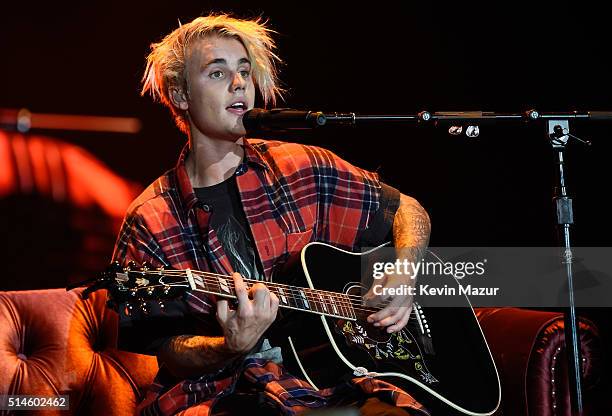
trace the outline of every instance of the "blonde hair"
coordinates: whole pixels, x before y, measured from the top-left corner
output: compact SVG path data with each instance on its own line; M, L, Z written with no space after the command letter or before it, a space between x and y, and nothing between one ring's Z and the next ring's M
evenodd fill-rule
M189 130L186 112L174 106L169 95L170 86L183 89L186 94L185 60L189 48L194 41L212 35L231 37L238 39L244 46L251 62L254 81L262 96L265 106L269 103L275 104L277 96L282 96L283 90L279 87L277 65L283 62L274 52L276 45L270 34L275 32L265 26L267 22L262 22L261 18L250 20L244 20L231 17L225 14L199 17L188 23L180 26L157 43L151 44L151 51L147 58L147 64L142 80L142 86L141 96L149 92L154 100L158 100L172 111L177 126L187 134Z

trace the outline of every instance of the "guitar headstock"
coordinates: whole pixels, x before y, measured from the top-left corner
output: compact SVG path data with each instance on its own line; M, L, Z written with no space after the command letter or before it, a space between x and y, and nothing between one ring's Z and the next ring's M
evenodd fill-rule
M106 282L105 286L109 294L108 306L114 309L120 304L125 304L128 309L136 307L146 314L149 307L147 301L156 300L159 307L163 308L163 300L177 298L190 286L182 275L176 272L162 268L154 268L145 263L139 266L133 261L123 268L118 262L112 263L102 274L102 280Z

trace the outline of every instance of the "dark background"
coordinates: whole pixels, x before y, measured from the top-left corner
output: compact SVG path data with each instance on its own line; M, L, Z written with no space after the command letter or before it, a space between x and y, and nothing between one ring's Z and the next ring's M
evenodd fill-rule
M0 81L0 108L27 108L34 112L127 116L141 118L144 130L136 135L119 135L51 132L53 136L85 147L125 178L146 185L175 163L177 153L185 142L166 109L139 94L139 83L149 45L184 22L212 11L234 12L238 17L265 16L278 34L279 55L286 61L280 74L288 93L282 106L313 110L370 113L412 114L422 110L437 111L475 110L519 112L534 108L542 112L584 110L612 110L612 67L608 58L611 44L610 23L602 2L590 0L569 3L565 1L517 2L367 2L255 2L213 1L148 2L112 1L68 2L5 2L0 9ZM480 138L450 137L444 128L405 126L373 127L283 135L285 139L326 146L355 164L379 172L385 181L420 200L432 218L431 246L519 245L524 246L556 245L552 205L553 155L542 124L482 126ZM572 133L593 141L591 148L573 142L566 154L569 191L574 198L575 223L572 233L573 245L612 247L612 234L607 197L612 177L607 161L612 147L612 123L573 123ZM584 312L600 323L607 343L611 333L604 309Z
M350 2L304 3L292 4L257 2L257 7L236 2L181 1L179 6L163 2L106 2L14 3L0 12L0 49L2 53L0 107L27 108L34 112L130 116L141 118L145 128L136 136L52 133L87 148L123 176L146 185L172 165L185 140L173 123L166 109L139 94L139 85L149 44L188 20L210 11L229 11L241 16L263 15L278 32L279 55L286 61L280 76L289 91L282 106L329 111L411 114L422 111L478 110L520 112L534 107L541 112L581 110L612 110L612 67L607 59L610 44L609 23L601 6L594 1L569 2L464 2L445 5L434 2L378 2L360 6ZM433 222L432 245L554 245L555 241L552 210L553 155L545 139L543 126L481 126L481 138L450 137L444 128L423 128L399 126L327 131L314 134L285 135L288 139L325 145L357 165L378 170L387 182L418 198L429 211ZM605 163L611 147L612 124L583 123L572 126L572 133L593 140L592 148L572 143L567 153L569 190L575 198L575 221L573 240L576 245L611 245L612 229L603 200L610 174Z

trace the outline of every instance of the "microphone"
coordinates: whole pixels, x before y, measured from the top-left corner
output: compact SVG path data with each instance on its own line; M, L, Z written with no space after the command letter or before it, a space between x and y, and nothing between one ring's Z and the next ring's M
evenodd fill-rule
M298 110L286 108L280 108L268 110L257 108L248 111L244 114L242 119L244 127L249 131L275 131L296 130L311 129L333 124L355 124L355 117L354 113L342 114L334 113L327 115L321 112Z

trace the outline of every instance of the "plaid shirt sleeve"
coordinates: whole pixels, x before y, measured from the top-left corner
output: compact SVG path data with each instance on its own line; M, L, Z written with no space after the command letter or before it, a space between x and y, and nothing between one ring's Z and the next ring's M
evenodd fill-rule
M138 266L147 263L154 267L168 266L168 264L164 257L163 251L153 235L145 226L142 216L137 212L129 212L124 221L118 236L112 258L122 265L127 265L130 261L134 261Z
M381 182L381 191L379 201L379 207L374 216L367 230L365 230L360 234L358 245L360 248L371 247L376 247L387 242L392 242L393 238L393 225L394 217L400 203L400 192L395 188Z
M127 303L118 304L116 308L119 318L118 347L123 350L139 353L154 355L158 349L169 337L186 333L191 325L191 320L185 320L187 310L183 301L173 300L165 302L165 308L163 317L157 314L157 310L151 303L148 308L154 312L145 318L139 312L138 305L132 305L132 309ZM124 266L133 261L139 266L146 263L155 268L166 264L161 249L153 236L144 225L139 214L129 211L120 230L113 255L113 260Z
M160 310L156 300L146 301L149 311L146 316L140 313L139 304L128 306L125 302L116 307L119 317L118 347L123 350L144 354L155 355L159 347L172 337L189 333L198 333L198 320L191 315L183 298L163 300L164 310ZM163 267L168 268L169 264L156 237L145 224L145 219L140 209L141 204L137 198L128 212L121 227L116 243L112 259L124 267L132 261L138 266L145 264L152 268ZM142 196L147 197L147 190Z
M385 188L377 174L355 166L326 149L310 146L303 146L314 174L316 185L318 211L315 224L316 230L316 240L332 244L345 249L354 250L359 249L361 236L364 232L368 235L373 234L370 230L373 226L377 228L379 233L387 234L385 230L390 227L392 220L388 215L377 216L382 201L387 206Z

